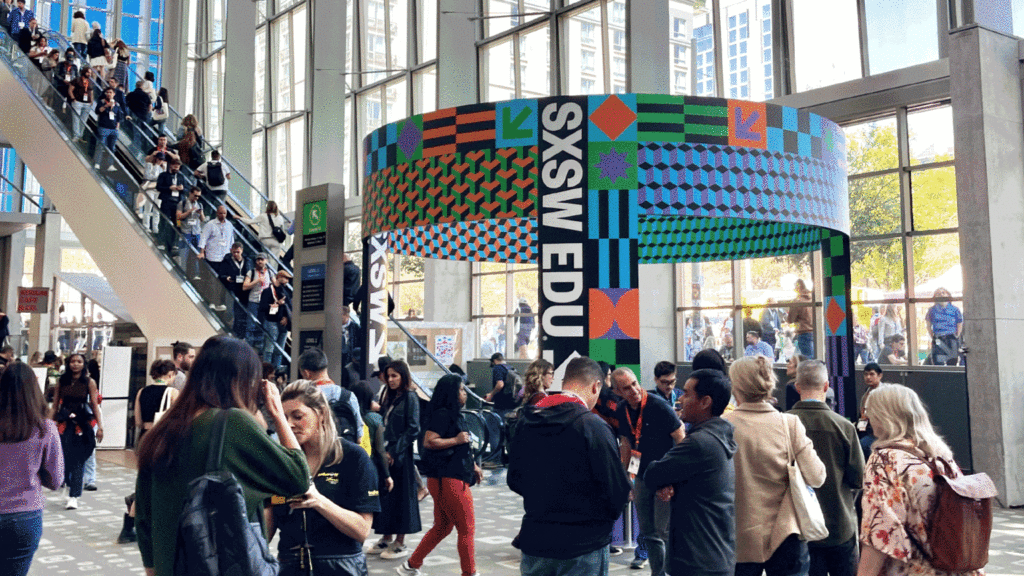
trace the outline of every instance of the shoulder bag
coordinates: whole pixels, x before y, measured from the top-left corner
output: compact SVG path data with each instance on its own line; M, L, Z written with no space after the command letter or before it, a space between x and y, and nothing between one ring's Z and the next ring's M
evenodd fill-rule
M930 460L917 450L894 445L887 448L904 451L918 457L931 468L937 493L934 508L931 512L927 535L931 550L929 561L933 568L943 571L957 573L980 570L988 563L988 555L992 524L992 500L997 494L997 489L988 475L984 473L954 476L954 466L942 458Z
M155 425L170 407L171 403L171 393L172 387L167 385L163 394L159 408L154 414L153 422Z
M788 498L792 503L799 528L799 535L802 540L809 541L823 540L829 534L822 511L813 489L807 486L795 457L789 420L785 415L781 415L783 419L787 437L787 447L788 459L787 468L789 480Z
M268 213L266 215L268 219L272 232L273 237L280 243L283 243L287 237L286 233L281 226L276 225L273 220L272 216Z
M175 576L277 576L279 571L278 561L271 552L258 523L249 523L241 486L231 472L223 469L224 436L229 410L223 410L215 416L206 467L206 474L190 482L188 494L179 519L174 570Z

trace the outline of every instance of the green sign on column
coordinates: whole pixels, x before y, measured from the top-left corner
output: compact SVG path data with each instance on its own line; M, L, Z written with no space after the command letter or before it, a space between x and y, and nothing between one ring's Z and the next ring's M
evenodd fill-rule
M326 245L327 215L327 203L325 199L304 204L303 209L303 248L310 248Z

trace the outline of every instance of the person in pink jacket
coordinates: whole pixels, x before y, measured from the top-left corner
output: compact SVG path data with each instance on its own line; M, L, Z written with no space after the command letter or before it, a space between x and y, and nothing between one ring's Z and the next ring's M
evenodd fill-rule
M733 458L735 468L736 576L760 576L763 570L769 576L807 575L809 568L808 544L799 538L799 528L793 507L786 494L789 487L788 455L792 453L808 486L818 488L826 481L826 468L816 453L801 421L794 415L779 413L770 402L777 381L770 360L761 355L737 359L728 370L737 407L723 418L734 425L734 440L738 447Z
M5 543L0 548L0 572L20 576L27 574L42 534L42 520L44 503L43 486L56 491L64 479L64 464L61 446L55 422L47 417L47 407L35 374L29 366L21 362L10 363L0 378L0 485L0 542Z

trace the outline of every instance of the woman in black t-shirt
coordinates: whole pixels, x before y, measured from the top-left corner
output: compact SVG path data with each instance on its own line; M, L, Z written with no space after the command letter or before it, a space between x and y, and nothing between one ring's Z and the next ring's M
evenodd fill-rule
M273 496L267 519L270 540L278 529L281 533L277 554L281 562L280 576L304 574L328 574L342 576L363 576L368 572L362 545L369 533L374 512L380 511L376 473L367 453L358 445L338 437L333 416L325 397L316 386L304 381L290 384L280 395L284 412L307 459L313 482L308 492L300 498L286 501L284 497Z
M482 479L482 470L473 460L470 445L470 436L461 413L467 395L461 377L454 375L446 375L440 379L434 389L430 402L431 416L425 435L423 461L429 490L434 502L434 525L425 535L410 558L397 570L401 575L417 576L425 558L455 527L458 533L458 548L463 576L475 575L474 539L475 527L474 505L470 487Z

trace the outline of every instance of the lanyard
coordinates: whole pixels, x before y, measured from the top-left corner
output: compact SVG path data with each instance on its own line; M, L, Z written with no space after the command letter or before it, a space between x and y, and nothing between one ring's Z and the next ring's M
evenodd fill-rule
M648 394L645 390L641 399L639 413L636 426L634 427L630 416L628 402L625 412L627 421L634 435L637 447L639 443L642 431L642 426L643 412L648 398Z

